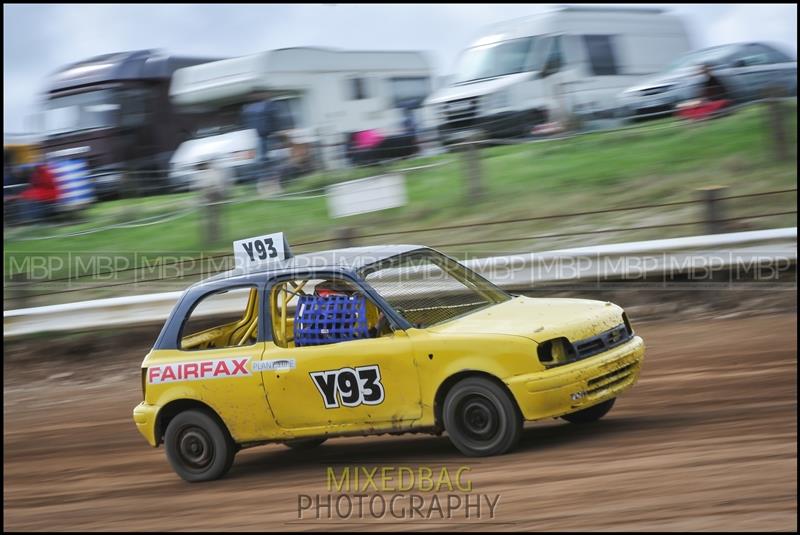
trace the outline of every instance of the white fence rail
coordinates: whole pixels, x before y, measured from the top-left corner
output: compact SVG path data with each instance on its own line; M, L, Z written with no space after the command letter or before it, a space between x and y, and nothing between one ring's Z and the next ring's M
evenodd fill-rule
M519 288L558 282L629 279L690 269L726 269L732 266L750 266L763 261L778 262L785 266L797 263L797 227L775 229L592 246L517 255L500 256L468 260L465 264L501 286ZM182 292L170 292L103 299L4 311L4 339L42 332L77 331L126 325L161 324L168 316ZM211 313L234 312L234 308L227 310L223 302L220 309Z

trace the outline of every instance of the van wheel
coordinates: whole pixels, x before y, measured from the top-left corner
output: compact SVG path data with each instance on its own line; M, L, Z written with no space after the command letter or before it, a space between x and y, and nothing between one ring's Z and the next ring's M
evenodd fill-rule
M167 458L173 469L181 478L189 482L195 482L215 480L225 475L233 464L236 447L227 430L218 420L207 413L199 410L187 410L176 415L170 422L166 430L164 442Z
M580 424L593 422L598 420L607 414L614 405L616 398L612 398L603 402L573 413L567 414L562 416L563 419L572 423L576 423Z
M522 418L515 402L503 388L488 379L477 377L470 377L459 382L448 392L443 405L443 418L445 428L452 443L466 456L487 456L503 454L512 449L519 442L522 426Z
M307 439L300 439L290 440L283 443L290 448L296 450L303 450L312 449L317 447L326 442L327 438L311 438Z

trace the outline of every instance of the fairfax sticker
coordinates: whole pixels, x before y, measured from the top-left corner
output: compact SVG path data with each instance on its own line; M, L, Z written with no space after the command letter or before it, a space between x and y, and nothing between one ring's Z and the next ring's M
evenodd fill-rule
M252 367L254 372L263 371L293 369L296 367L296 363L295 359L274 359L272 360L254 361Z
M250 359L248 356L241 358L234 358L167 364L149 367L147 374L149 384L157 384L182 381L189 381L219 378L242 377L252 375L247 366Z

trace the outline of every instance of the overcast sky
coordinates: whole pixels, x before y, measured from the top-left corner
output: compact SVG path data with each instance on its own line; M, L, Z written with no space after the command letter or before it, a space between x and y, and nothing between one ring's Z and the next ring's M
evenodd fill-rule
M458 53L486 24L540 12L543 6L518 4L417 4L373 5L323 4L291 5L93 5L20 5L4 5L4 132L30 131L29 115L36 110L44 78L61 65L104 53L145 48L162 48L176 54L218 57L240 55L289 46L328 46L355 49L405 49L430 51L437 74L450 74ZM774 42L796 57L797 5L745 4L661 5L683 16L695 48L737 41L762 40Z

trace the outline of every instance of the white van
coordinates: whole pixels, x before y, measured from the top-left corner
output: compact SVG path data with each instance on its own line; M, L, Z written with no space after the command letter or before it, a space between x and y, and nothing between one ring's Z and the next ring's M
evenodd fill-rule
M678 17L650 8L560 7L544 14L500 23L488 28L461 54L456 71L448 86L435 92L425 103L425 125L437 129L444 142L460 139L479 131L489 137L525 135L537 124L565 118L572 114L612 115L618 92L639 80L660 71L676 58L689 51L691 47L684 24Z
M433 73L426 54L418 51L351 51L321 48L299 47L276 50L189 67L176 71L170 91L170 97L177 106L199 109L214 107L232 110L231 122L236 123L238 111L256 92L269 91L286 103L292 129L304 132L306 140L312 140L322 148L322 157L326 166L334 167L341 162L344 145L355 132L372 129L379 130L385 138L402 135L405 109L419 110L424 100L432 92ZM251 148L238 145L235 150L247 153ZM251 137L238 136L237 142ZM181 165L191 165L184 160Z

